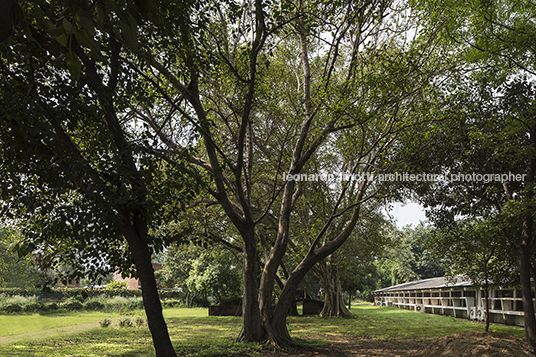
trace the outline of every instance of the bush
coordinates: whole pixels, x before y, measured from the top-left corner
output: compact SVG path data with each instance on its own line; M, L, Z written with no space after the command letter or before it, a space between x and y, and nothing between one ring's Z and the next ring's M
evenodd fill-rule
M115 289L108 290L76 288L55 288L45 292L39 289L4 288L0 288L0 295L7 297L15 297L15 296L39 298L42 299L60 299L78 296L96 297L105 294L109 296L140 297L141 297L141 290ZM181 292L172 291L168 292L162 298L179 297L174 295L180 294L185 295Z
M102 302L95 300L89 300L91 301L87 301L84 305L84 307L86 310L90 310L94 311L98 310L102 310L106 307L105 306Z
M122 313L126 313L138 309L143 308L143 302L141 298L133 297L135 298L120 297L116 296L116 297L106 299L104 302L107 309L114 311L118 311Z
M183 305L181 301L179 300L166 300L162 302L162 306L165 308L168 308L179 307Z
M136 316L135 322L138 328L139 327L140 327L144 325L145 323L145 319L139 316L137 318Z
M133 310L138 309L142 309L144 308L142 300L133 300L128 303L128 307L126 307Z
M83 303L85 300L84 296L82 294L78 294L74 296L68 299L70 300L77 301L81 303Z
M110 319L106 318L105 318L101 320L100 319L99 323L101 327L107 327L111 325L112 321Z
M128 282L126 281L113 281L107 285L105 289L106 291L115 290L126 290L128 285Z
M121 318L120 318L118 323L119 325L119 327L132 327L133 324L131 319L127 317L123 317Z
M57 310L59 307L57 303L53 302L49 303L44 304L44 311L53 310Z
M2 307L2 311L9 313L19 313L23 311L23 308L21 304L15 303L9 303L3 306Z
M83 305L82 303L78 301L73 299L74 300L68 300L60 304L60 307L65 309L69 311L80 310L82 310L84 306Z
M45 305L41 303L37 302L33 303L30 303L24 306L24 311L27 312L31 312L46 311L45 309Z

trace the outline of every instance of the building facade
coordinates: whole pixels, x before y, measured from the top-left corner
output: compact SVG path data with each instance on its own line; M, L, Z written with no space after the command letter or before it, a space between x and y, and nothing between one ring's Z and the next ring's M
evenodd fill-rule
M130 276L123 278L121 272L118 270L116 270L113 275L113 281L122 282L126 282L126 288L130 290L136 290L141 288L141 284L138 278L137 278ZM163 269L163 268L162 264L158 263L152 263L152 264L154 271L157 271ZM157 281L157 285L160 289L161 288L161 284Z
M483 289L473 286L470 280L457 276L448 281L446 277L434 278L401 284L374 291L374 301L376 306L394 306L399 308L418 312L453 316L459 318L483 321L485 317L485 295ZM511 288L491 288L489 296L490 310L490 322L524 326L521 292Z

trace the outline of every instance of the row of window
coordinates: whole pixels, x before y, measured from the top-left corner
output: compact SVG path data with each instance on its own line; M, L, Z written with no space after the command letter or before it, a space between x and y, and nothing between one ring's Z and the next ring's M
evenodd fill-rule
M402 293L384 293L378 294L379 296L396 297L415 297L419 298L424 297L424 298L435 297L476 297L476 290L467 290L465 291L455 291L433 292L424 292ZM492 297L499 298L514 298L514 290L495 290ZM521 293L518 291L516 291L516 296L521 298ZM481 295L484 296L484 294Z

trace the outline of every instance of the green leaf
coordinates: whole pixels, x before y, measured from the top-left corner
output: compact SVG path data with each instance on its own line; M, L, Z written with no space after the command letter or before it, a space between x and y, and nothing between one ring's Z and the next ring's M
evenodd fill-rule
M121 32L124 43L133 51L136 52L138 51L137 32L137 23L133 16L129 15L128 22L124 20L120 21Z
M67 67L70 73L74 80L78 81L80 78L82 66L78 56L72 51L66 54L66 61Z
M66 34L62 32L62 33L57 36L54 37L55 40L62 46L66 48L68 48L68 46Z
M100 52L100 47L98 43L91 37L86 33L84 29L80 29L76 31L75 36L80 45L84 46L94 51L99 52Z
M63 22L63 26L66 31L70 33L71 33L73 29L73 25L66 19L64 19Z

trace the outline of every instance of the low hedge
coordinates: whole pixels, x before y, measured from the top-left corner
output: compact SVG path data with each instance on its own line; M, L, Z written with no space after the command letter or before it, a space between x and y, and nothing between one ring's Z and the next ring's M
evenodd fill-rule
M118 296L123 297L141 297L142 293L141 290L118 289L113 290L99 289L69 288L55 288L48 291L37 289L7 288L0 288L0 294L7 297L16 296L25 296L23 297L37 296L41 299L61 300L79 296L83 296L87 298L97 297L105 295L105 296L114 297ZM175 290L159 290L160 298L164 300L169 299L178 299L184 301L186 297L186 293Z

